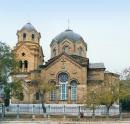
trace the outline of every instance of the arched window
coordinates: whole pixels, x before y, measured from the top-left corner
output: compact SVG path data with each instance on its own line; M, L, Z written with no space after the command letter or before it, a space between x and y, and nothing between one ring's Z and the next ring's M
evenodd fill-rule
M50 97L51 101L56 101L56 89L53 89L51 92L51 93Z
M39 100L40 99L39 92L36 92L36 100Z
M53 57L57 56L56 55L56 49L54 47L53 52Z
M33 35L32 33L32 39L36 38L35 37L34 33Z
M65 53L69 53L69 47L68 46L64 46L63 49L63 50Z
M79 51L79 55L82 56L83 54L83 48L81 47L77 50Z
M24 68L27 69L28 67L28 61L26 59L24 62Z
M76 101L77 99L77 83L74 79L72 82L71 80L71 99L72 101Z
M67 86L68 82L68 75L65 73L60 73L58 77L59 82L60 86L60 96L61 100L67 100L67 96L68 88Z
M19 68L22 69L22 61L20 59L19 64Z
M51 101L55 101L56 99L56 90L55 86L56 84L53 80L52 82L51 80L50 85L52 85L52 89L50 95L50 99Z
M26 33L23 33L23 39L27 38L26 37Z

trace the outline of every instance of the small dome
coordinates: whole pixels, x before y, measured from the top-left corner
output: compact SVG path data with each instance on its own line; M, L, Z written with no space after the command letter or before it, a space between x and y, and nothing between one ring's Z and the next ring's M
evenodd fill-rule
M23 29L30 31L36 31L36 30L32 24L30 23L26 23L22 28L21 30L25 30Z
M66 30L58 35L52 40L51 45L56 42L56 43L60 43L61 42L65 39L67 39L73 42L83 42L85 44L86 48L87 46L82 37L78 34L69 29Z

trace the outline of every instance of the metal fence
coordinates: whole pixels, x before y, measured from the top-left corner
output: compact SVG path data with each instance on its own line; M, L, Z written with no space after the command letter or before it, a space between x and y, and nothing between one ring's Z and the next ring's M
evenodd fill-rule
M49 115L68 115L75 116L80 115L78 114L82 112L84 115L85 116L92 116L93 112L93 109L91 108L86 108L86 107L82 105L72 104L45 104L46 109L46 113ZM17 113L22 114L35 114L42 115L43 113L42 105L40 104L9 104L11 105L7 108L6 109L6 113L10 113L15 114ZM107 110L105 106L102 105L96 108L95 109L95 116L103 116L105 115ZM110 109L109 114L111 115L109 116L119 115L119 105L113 105Z

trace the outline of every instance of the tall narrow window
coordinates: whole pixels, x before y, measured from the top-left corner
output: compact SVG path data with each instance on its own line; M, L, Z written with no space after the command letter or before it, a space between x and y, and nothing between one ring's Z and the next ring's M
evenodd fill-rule
M39 100L40 99L39 94L40 93L36 92L36 100Z
M58 77L60 86L60 96L61 100L67 100L67 95L68 89L67 91L68 86L67 88L68 80L68 75L65 73L60 73Z
M23 33L23 39L27 38L26 37L26 33Z
M79 55L82 56L83 54L83 50L81 46L78 50L79 51Z
M51 96L50 97L51 101L55 101L56 99L56 89L53 89L51 92Z
M77 83L74 79L72 82L71 80L71 99L72 101L76 101L77 99Z
M65 53L69 53L69 47L68 46L64 46L63 49L63 50Z
M24 68L27 69L28 67L28 61L26 59L24 62Z
M22 61L20 59L19 64L19 68L22 69Z
M56 86L55 88L56 83L53 81L51 81L50 84L52 87L52 89L50 95L50 99L51 101L55 101L56 99Z
M34 40L35 36L36 35L32 34L32 40Z
M60 88L61 96L61 100L67 100L67 84L65 83L61 83L60 86L61 90Z

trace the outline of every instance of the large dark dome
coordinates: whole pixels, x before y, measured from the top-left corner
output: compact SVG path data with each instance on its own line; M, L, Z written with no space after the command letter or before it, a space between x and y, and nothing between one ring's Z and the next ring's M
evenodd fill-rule
M65 30L64 32L62 32L53 39L50 45L52 45L54 43L59 43L66 39L67 39L73 42L83 42L86 46L87 48L87 46L82 37L78 34L69 29Z

